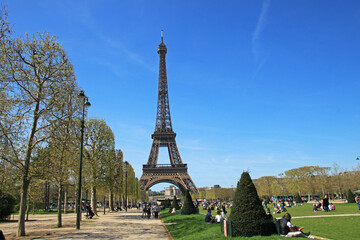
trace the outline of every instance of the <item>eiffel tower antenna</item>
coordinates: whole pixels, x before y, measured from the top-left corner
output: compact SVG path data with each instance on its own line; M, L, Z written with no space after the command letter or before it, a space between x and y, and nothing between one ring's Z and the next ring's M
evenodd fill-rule
M161 30L161 43L163 43L163 30Z
M176 134L173 130L172 125L170 111L167 79L166 64L166 58L167 48L163 41L163 30L161 30L161 42L158 47L159 61L158 97L155 130L152 136L153 141L147 164L143 165L143 173L140 179L140 188L143 190L149 190L154 184L165 182L176 185L183 193L187 190L194 192L199 192L192 180L187 171L187 164L183 163L175 140ZM167 147L168 149L170 164L157 164L160 147Z

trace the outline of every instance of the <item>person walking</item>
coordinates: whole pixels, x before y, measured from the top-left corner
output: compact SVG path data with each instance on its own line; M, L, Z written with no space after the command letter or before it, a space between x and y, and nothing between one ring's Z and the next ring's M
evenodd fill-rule
M154 218L157 219L158 219L159 207L157 204L155 204L154 209Z
M360 198L358 194L355 199L356 202L358 206L359 211L360 209Z

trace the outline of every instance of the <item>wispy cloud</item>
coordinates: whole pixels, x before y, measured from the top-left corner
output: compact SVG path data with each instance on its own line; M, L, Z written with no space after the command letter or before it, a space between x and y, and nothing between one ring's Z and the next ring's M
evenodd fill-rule
M121 42L112 40L110 37L103 35L99 35L99 38L103 41L110 46L112 46L114 49L115 50L121 51L127 58L141 66L153 72L157 72L157 71L156 67L145 62L141 56L130 50Z
M254 56L255 62L255 66L253 74L253 78L255 77L265 63L268 57L268 55L264 57L263 56L260 50L260 38L265 27L267 23L267 17L269 10L270 4L270 0L264 0L262 6L260 14L254 32L253 30L252 39L252 51Z
M97 38L104 43L103 45L108 47L113 48L111 53L116 53L118 57L122 56L131 62L139 66L149 70L153 72L157 72L156 66L150 64L146 62L140 54L138 54L133 50L120 41L112 39L109 35L105 34L100 26L96 20L97 16L94 15L89 6L81 4L77 4L70 1L68 4L61 4L58 6L63 8L67 7L72 7L76 9L77 14L76 19L82 23L86 28L90 30L91 34ZM108 63L106 63L106 58L102 59L96 61L104 61L103 65L107 67L117 75L121 77L123 74L124 69L119 65Z

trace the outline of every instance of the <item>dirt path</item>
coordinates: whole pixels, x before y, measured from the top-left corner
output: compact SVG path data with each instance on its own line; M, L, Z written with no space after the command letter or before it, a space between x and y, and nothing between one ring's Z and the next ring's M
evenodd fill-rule
M95 217L92 219L83 219L80 230L75 230L75 214L71 214L63 215L63 228L57 228L57 214L41 215L29 215L30 221L26 221L26 232L27 236L19 238L15 237L17 229L17 222L4 223L0 223L0 228L4 233L7 240L12 240L19 239L23 240L36 239L55 239L57 240L84 239L88 240L93 239L101 239L105 240L116 239L151 239L168 240L169 236L165 230L164 225L161 220L149 219L145 219L141 218L141 211L134 209L129 209L127 213L125 212L108 213L104 216L103 213L99 213L99 217Z

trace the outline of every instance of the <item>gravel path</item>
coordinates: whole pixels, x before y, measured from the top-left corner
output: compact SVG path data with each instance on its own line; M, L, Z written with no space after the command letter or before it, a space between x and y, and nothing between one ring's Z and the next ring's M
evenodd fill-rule
M99 217L96 216L92 219L83 219L80 230L75 230L75 214L69 214L63 215L63 228L57 228L57 214L41 215L29 215L29 221L26 222L26 232L27 236L19 238L15 237L17 229L17 222L0 223L0 230L2 230L7 240L22 239L20 240L37 239L54 239L58 240L85 239L87 240L96 239L110 240L115 239L153 239L166 240L170 239L161 220L149 219L145 219L141 218L141 211L134 209L129 209L127 213L123 212L108 213L104 216L103 213L99 213Z

